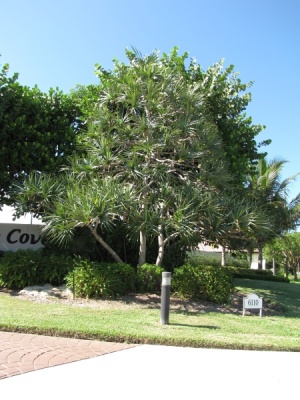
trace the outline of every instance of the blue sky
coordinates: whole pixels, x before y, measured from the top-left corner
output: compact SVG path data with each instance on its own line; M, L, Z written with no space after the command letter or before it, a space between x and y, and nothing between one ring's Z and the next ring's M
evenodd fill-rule
M146 55L156 49L162 52L168 52L176 45L181 53L188 51L190 56L196 58L199 64L205 69L221 59L225 60L225 67L233 63L243 83L254 81L252 88L252 101L246 113L253 118L253 123L266 124L266 130L257 137L257 141L272 139L272 143L267 149L269 159L280 158L289 161L283 171L283 178L300 172L300 138L299 125L300 103L300 79L299 75L300 61L300 0L294 0L157 0L147 1L127 0L104 1L98 0L13 0L9 1L0 0L0 64L9 63L11 73L18 72L20 83L30 86L36 85L45 92L51 87L58 87L66 93L77 84L96 83L94 64L98 63L108 69L113 68L113 57L125 62L125 48L135 47ZM291 197L300 191L300 177L292 187Z

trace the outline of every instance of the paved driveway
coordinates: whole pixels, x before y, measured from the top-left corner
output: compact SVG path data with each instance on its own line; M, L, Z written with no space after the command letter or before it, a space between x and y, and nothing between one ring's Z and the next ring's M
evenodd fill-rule
M90 358L129 348L132 346L122 343L116 343L87 340L72 339L28 334L4 332L0 332L0 379L1 379L28 372Z
M22 368L29 365L34 366L35 372L19 371L19 375L15 370L8 378L0 380L0 399L27 400L40 397L44 400L62 399L154 400L188 400L193 399L214 400L224 399L265 400L300 399L297 377L297 370L300 359L300 353L226 350L175 347L147 345L131 346L119 344L44 337L36 337L35 335L9 334L2 332L0 336L1 351L4 362L1 366L2 373L10 362Z

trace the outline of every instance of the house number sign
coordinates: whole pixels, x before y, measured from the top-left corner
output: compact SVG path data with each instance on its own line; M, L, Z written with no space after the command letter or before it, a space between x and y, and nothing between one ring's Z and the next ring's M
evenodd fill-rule
M255 294L249 294L247 297L243 298L243 316L245 315L245 311L248 309L256 309L260 310L260 317L262 317L263 302L263 298L261 297L259 297Z

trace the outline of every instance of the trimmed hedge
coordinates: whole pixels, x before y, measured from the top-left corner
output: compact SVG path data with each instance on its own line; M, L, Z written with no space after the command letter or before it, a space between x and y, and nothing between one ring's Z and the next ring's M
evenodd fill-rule
M90 298L105 298L114 297L130 293L135 290L135 286L136 274L134 268L127 264L109 263L100 263L77 257L74 261L74 267L73 271L69 272L66 278L67 283L67 287L74 291L75 296Z
M151 264L145 264L137 268L137 290L141 293L160 293L161 289L162 273L164 270L162 267Z
M221 265L221 259L220 254L209 254L201 253L199 254L190 256L187 260L187 264L195 266L201 265L204 266L208 265L213 266L220 267ZM230 256L231 255L226 255L226 265L229 266L243 268L249 268L249 266L247 260Z
M73 266L73 261L72 257L62 253L54 253L43 249L39 250L29 250L19 250L15 252L5 252L0 259L0 285L12 289L22 289L27 286L38 285L42 285L46 283L50 283L54 285L58 285L64 283L66 275Z
M197 265L199 266L185 265L174 269L172 280L172 292L177 295L184 298L206 300L221 304L228 302L229 296L233 289L233 279L231 273L223 267L209 266Z
M231 272L231 273L234 278L249 279L261 280L272 281L282 282L289 283L290 281L289 279L282 276L274 276L271 270L258 270L247 268L237 268L228 266L226 269Z

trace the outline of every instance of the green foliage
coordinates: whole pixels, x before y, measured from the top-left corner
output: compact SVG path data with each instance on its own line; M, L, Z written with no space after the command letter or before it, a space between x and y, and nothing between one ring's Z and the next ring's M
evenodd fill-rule
M69 254L62 251L58 251L57 249L53 250L41 249L41 257L42 261L41 270L42 279L44 283L49 283L53 285L57 285L65 283L65 278L68 273L73 267L73 257Z
M271 261L275 260L277 271L279 266L285 270L286 276L289 270L293 273L294 277L294 281L298 279L298 269L300 257L300 232L294 232L292 233L288 233L281 237L277 238L270 243L265 246L263 254L267 261Z
M222 269L225 269L231 273L234 278L254 279L259 280L263 280L283 282L289 282L289 280L281 276L274 276L271 270L260 270L250 269L247 261L239 258L227 257L226 260L226 267L222 267ZM210 265L215 267L219 267L221 262L220 255L208 254L203 253L195 256L190 256L188 259L188 264L195 267L199 265L203 266Z
M63 283L66 275L72 267L72 258L64 254L55 254L51 252L42 250L19 250L15 252L5 252L0 259L0 285L8 288L17 289L21 289L27 286L36 285L41 285L48 283L55 285Z
M179 236L173 240L169 241L169 242L165 248L165 252L163 260L163 266L166 271L171 271L175 268L180 266L184 264L186 259L186 250L190 247L192 242L191 238L188 240L183 238ZM196 236L193 240L198 243Z
M289 279L285 278L282 276L274 276L271 270L258 270L247 268L240 268L227 266L226 269L231 272L232 276L235 278L249 279L260 280L273 281L290 283Z
M207 238L220 239L220 232L228 233L228 226L232 224L230 235L240 235L243 230L257 224L257 210L247 208L238 200L243 212L238 208L238 218L223 207L218 200L228 187L236 183L241 189L249 164L260 157L254 137L263 129L260 125L252 125L252 120L243 114L252 97L246 91L251 85L243 85L231 66L223 71L222 61L210 67L205 73L193 59L188 67L186 63L187 53L180 56L176 47L170 53L160 56L158 51L144 57L137 50L127 51L128 64L114 60L114 70L106 71L99 65L95 66L100 85L80 86L67 97L58 95L58 104L54 103L54 110L60 109L60 103L71 105L76 112L79 123L72 123L72 127L82 126L83 120L88 129L76 140L80 151L71 157L59 184L65 189L58 196L55 189L46 191L38 185L34 185L34 196L22 182L18 189L21 194L16 200L20 213L31 207L47 222L44 231L53 242L65 245L73 240L75 228L86 226L97 242L118 263L127 259L119 256L125 252L119 246L125 242L112 243L108 239L120 224L124 224L125 236L135 244L140 240L138 265L154 261L148 249L153 238L158 244L156 264L165 266L170 269L179 264L173 256L172 244L176 242L178 253ZM13 84L23 93L15 78L8 82L4 70L3 77L5 85ZM55 97L55 90L48 96L40 96L36 87L36 99ZM48 111L42 120L52 121ZM67 156L67 151L59 151L60 156ZM224 218L224 211L231 216ZM50 194L55 201L49 202ZM25 145L31 142L26 138ZM40 143L40 137L34 143ZM25 167L21 171L29 172Z
M172 291L176 294L184 298L208 300L217 303L225 303L228 301L229 295L233 289L233 278L229 271L222 267L212 266L195 265L193 266L187 264L174 269L172 281Z
M164 270L162 267L151 264L144 264L138 267L137 276L137 281L138 291L142 293L159 293L161 289L162 273Z
M14 206L17 214L21 215L29 211L40 216L44 225L42 233L50 244L63 248L69 247L74 241L78 228L86 227L95 240L100 243L116 262L123 262L118 255L104 239L101 232L109 232L115 227L117 222L121 223L123 215L126 211L128 204L133 204L136 197L130 184L124 184L119 182L112 177L101 178L96 176L87 181L78 176L72 174L62 173L58 176L35 173L31 173L24 183L17 184L12 188L16 192Z
M267 213L269 222L270 230L265 230L257 229L252 238L252 242L251 247L258 248L259 253L258 262L258 268L262 269L262 250L264 245L283 235L286 232L296 228L299 220L299 215L300 193L288 203L287 199L289 190L291 184L296 178L298 174L293 175L285 179L281 179L282 168L286 164L286 160L279 160L275 159L268 162L264 157L258 163L255 170L248 177L247 188L249 197L253 197L262 210Z
M81 128L80 112L70 97L57 89L50 89L48 93L41 92L37 86L31 88L21 85L18 81L18 74L8 77L9 67L6 63L0 71L0 136L1 140L0 157L0 200L5 196L12 180L17 177L20 179L31 171L35 170L51 172L56 172L75 149L75 138Z
M127 264L113 263L100 263L81 258L82 257L76 257L74 263L74 267L73 271L69 272L66 278L67 286L71 289L75 291L75 296L90 298L105 298L123 295L134 291L135 287L135 280L136 276L134 268Z
M235 182L241 183L245 180L245 176L249 171L249 166L253 165L262 155L259 151L260 147L270 144L271 140L266 140L258 145L255 140L256 136L265 128L263 125L253 125L251 117L246 115L245 111L251 101L251 94L249 90L254 82L242 83L238 73L234 71L234 65L225 68L223 60L214 64L204 71L195 59L191 59L190 64L186 69L188 53L184 53L181 57L178 53L178 48L174 48L169 55L164 54L164 62L173 65L173 69L187 80L195 84L199 85L200 91L205 94L204 101L207 109L221 136L225 151L225 157L231 172L234 176Z
M201 265L205 266L206 265L217 266L217 267L221 265L221 259L220 254L210 254L200 253L202 254L192 255L188 257L188 264L192 265L193 266ZM231 256L226 256L226 265L228 266L239 267L243 268L241 267L247 268L249 263L245 260Z
M209 265L219 267L221 264L221 258L219 254L215 254L199 253L201 254L194 255L190 255L187 259L187 263L192 266L197 266L199 265L204 266Z
M136 241L137 237L144 238L141 240L139 264L146 263L146 247L153 236L159 238L159 256L155 262L163 266L165 249L171 240L178 238L191 241L196 231L195 226L209 207L207 191L200 191L203 182L210 187L217 181L221 186L229 179L224 162L224 149L216 128L207 112L203 99L204 94L199 86L187 79L183 70L174 66L178 60L175 49L170 59L164 56L160 60L158 51L144 57L136 51L127 51L129 66L115 60L114 70L110 73L106 72L99 65L97 69L100 80L101 91L99 97L100 104L94 116L94 121L82 141L86 148L90 170L86 170L86 162L80 172L86 175L96 172L103 177L109 175L123 182L129 182L138 192L138 198L126 212L126 221L129 237Z
M229 266L240 268L249 268L249 264L247 260L245 259L237 258L230 256L226 258L226 265Z
M38 273L39 266L41 261L40 253L29 250L22 251L20 250L16 252L6 252L1 259L0 268L0 282L4 287L20 289L24 288L26 286L43 283L39 274Z

